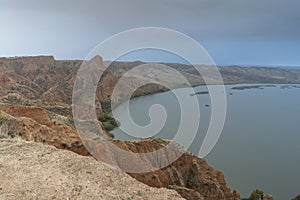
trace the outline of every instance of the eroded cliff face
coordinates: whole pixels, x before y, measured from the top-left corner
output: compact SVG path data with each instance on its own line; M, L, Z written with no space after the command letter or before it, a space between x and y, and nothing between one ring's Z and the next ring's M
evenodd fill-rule
M128 173L134 178L148 185L153 187L174 189L183 197L187 199L222 200L234 200L239 199L239 193L232 191L227 187L223 173L210 167L205 161L185 151L176 161L160 170L147 173ZM55 147L72 151L81 155L90 155L72 124L68 124L62 117L57 115L49 117L49 113L43 109L31 106L19 106L5 104L1 105L0 130L2 137L20 137L25 140L39 142L55 146ZM136 153L143 153L152 152L165 147L168 141L157 139L150 139L130 142L118 141L111 141L116 145L122 149ZM104 155L105 147L101 144L96 147L100 155ZM106 156L110 158L119 159L115 157L112 152L106 152ZM160 162L153 157L152 163ZM165 157L169 157L167 151ZM120 161L114 160L115 164Z
M75 129L68 121L65 117L57 115L50 118L48 114L44 109L31 106L18 106L5 104L0 106L1 113L0 114L0 137L10 137L12 138L19 137L25 140L30 141L39 142L55 146L57 148L69 150L82 155L90 155L82 143Z
M206 161L195 156L188 152L184 152L177 160L166 167L160 170L147 173L130 173L131 176L142 182L154 187L165 187L174 189L186 199L194 199L215 200L235 200L240 199L238 192L234 191L233 192L227 187L224 175L221 171L215 170L206 163ZM165 146L167 141L158 139L151 139L135 142L128 142L116 141L115 143L122 148L137 153L143 153L152 152L162 148ZM168 158L168 154L162 157Z
M0 73L1 96L8 94L13 92L23 96L25 98L38 100L43 98L48 92L50 93L56 87L61 84L68 81L68 78L74 74L78 68L81 62L56 62L52 56L38 56L36 57L27 57L5 58L0 58L1 75ZM63 99L62 97L60 103Z
M73 86L78 74L79 69L82 64L90 67L99 69L98 72L102 72L103 74L97 87L97 97L96 101L106 104L110 103L112 93L115 86L120 78L117 74L113 74L110 68L104 71L108 63L104 62L100 56L96 56L89 61L69 60L63 60L57 61L51 56L38 56L34 57L26 57L0 58L0 101L5 102L24 105L32 105L42 107L50 106L53 107L68 107L72 102ZM128 77L128 84L122 85L116 98L115 101L119 101L122 97L129 93L139 82L144 77ZM149 85L141 89L136 92L137 95L143 95L157 92L162 90L162 86L155 85ZM87 80L97 78L98 74L90 74L92 75L83 74ZM125 63L123 64L117 64L124 67L126 72L126 65L133 65L136 63ZM124 69L118 69L121 71Z
M91 155L85 147L82 141L73 125L71 103L72 98L73 86L77 73L82 61L56 61L52 56L41 56L37 57L9 58L0 58L0 103L0 137L19 137L25 140L30 141L39 142L52 145L60 149L64 149L72 151L81 155L89 156ZM156 171L147 173L131 173L130 175L136 179L150 186L170 188L175 190L180 194L187 199L222 200L230 200L239 199L239 195L236 191L231 192L227 186L223 173L212 168L203 160L185 151L177 160L168 166ZM115 145L130 152L141 153L152 152L164 147L169 142L164 140L152 139L132 142L112 141ZM104 105L110 104L110 100L112 92L119 79L118 72L113 71L117 69L105 71L97 89L97 93L98 101ZM122 85L119 95L115 100L119 101L123 95L131 91L130 87L134 87L139 84L136 77L130 77L128 80L130 86ZM164 90L160 85L147 85L137 90L135 95L142 95ZM121 162L110 151L105 148L105 145L100 144L96 146L96 151L100 155L105 155L115 163ZM103 66L104 64L101 57L96 57L88 62L92 66ZM132 66L128 67L126 63L119 63L125 70L133 68ZM97 112L98 116L102 115L101 107L98 107ZM160 161L153 158L152 162L156 163ZM131 65L137 65L141 63L131 63ZM145 166L152 163L145 162ZM192 80L195 75L190 75ZM86 141L85 145L90 145Z
M36 57L26 57L4 58L0 58L0 98L6 97L7 102L14 99L9 99L9 94L14 94L18 96L20 101L14 103L29 105L48 106L63 106L70 105L72 101L73 86L79 69L83 62L84 61L57 61L51 56L38 56ZM98 91L102 92L98 96L100 102L107 100L107 96L109 96L115 83L117 82L118 78L112 74L108 69L103 77L101 83L104 83L98 85ZM85 62L92 67L96 66L100 68L104 68L103 59L99 56L97 56L90 61Z

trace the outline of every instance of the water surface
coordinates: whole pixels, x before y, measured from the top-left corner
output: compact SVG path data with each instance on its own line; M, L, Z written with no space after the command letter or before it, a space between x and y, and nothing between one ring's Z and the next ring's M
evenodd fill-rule
M290 199L300 193L300 172L299 168L300 164L300 90L299 85L265 85L265 87L254 88L250 88L243 90L235 90L230 88L245 86L253 86L248 84L246 85L226 85L227 105L227 112L225 124L220 138L215 147L205 159L215 168L223 171L229 186L240 192L242 197L248 196L252 190L258 188L273 195L277 200ZM167 138L172 139L176 133L179 126L180 116L180 110L178 102L175 97L171 92L165 92L131 100L130 105L131 114L136 123L142 126L147 125L150 121L148 113L149 108L155 104L160 104L164 106L167 112L168 116L165 126L155 137ZM197 155L210 120L210 110L211 108L209 95L202 94L196 96L199 100L201 119L199 123L200 127L197 135L193 143L189 150ZM136 138L125 134L119 128L113 131L116 139L131 140ZM208 91L205 86L195 87L195 92ZM122 115L125 106L121 105L115 110L118 110L118 114ZM185 127L186 134L189 134L189 127ZM194 108L190 108L190 112L198 112ZM177 89L182 93L186 89ZM187 94L187 99L192 97Z

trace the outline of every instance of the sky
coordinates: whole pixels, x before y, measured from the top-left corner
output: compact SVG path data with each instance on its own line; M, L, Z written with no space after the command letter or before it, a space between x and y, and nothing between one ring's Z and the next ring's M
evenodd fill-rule
M300 0L154 0L150 1L140 0L28 0L0 0L0 18L1 22L0 41L0 57L9 56L44 55L53 55L57 59L84 59L93 48L110 36L129 29L144 27L161 27L173 29L189 36L194 39L206 49L217 65L275 65L300 66ZM131 56L124 56L123 59L131 60L180 62L176 56L164 54L157 52L141 52Z

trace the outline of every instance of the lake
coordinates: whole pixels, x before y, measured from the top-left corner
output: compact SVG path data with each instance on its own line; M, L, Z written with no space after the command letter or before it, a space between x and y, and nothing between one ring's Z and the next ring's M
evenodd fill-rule
M240 84L238 85L226 85L227 105L226 121L220 138L214 148L205 159L211 166L224 172L229 187L233 188L240 192L241 197L248 197L252 190L259 188L272 195L277 199L290 199L300 193L300 104L300 85L286 85ZM180 111L179 104L172 92L166 92L137 98L130 100L130 112L134 121L141 126L147 125L150 121L148 113L149 108L155 104L161 104L165 109L168 115L166 122L163 128L155 137L172 139L179 126L180 116ZM200 127L196 137L189 149L193 153L198 154L201 145L209 124L211 112L210 95L204 93L208 89L204 86L194 87L195 92L201 92L197 96L199 103L199 107L201 118L199 123ZM122 132L121 127L112 131L116 139L127 140L138 139ZM120 115L125 113L123 103L114 110ZM189 134L189 127L185 127L186 134ZM190 108L191 112L197 112L195 108ZM185 88L176 90L184 92ZM193 97L187 94L188 99Z

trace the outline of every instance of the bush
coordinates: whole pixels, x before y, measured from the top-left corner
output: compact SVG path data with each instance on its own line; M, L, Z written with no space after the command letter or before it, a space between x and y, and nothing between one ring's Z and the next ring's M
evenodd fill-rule
M111 131L117 127L119 126L119 125L115 119L108 114L103 114L103 115L99 117L99 121L101 121L103 125L105 130L107 131Z
M107 131L111 131L115 128L117 128L115 126L110 123L112 122L107 121L109 122L103 122L104 129Z
M244 198L241 200L263 200L264 198L264 192L262 190L256 189L256 190L252 192L249 198Z
M103 101L105 102L101 102L101 107L103 112L106 113L111 112L112 108L111 107L111 101Z

